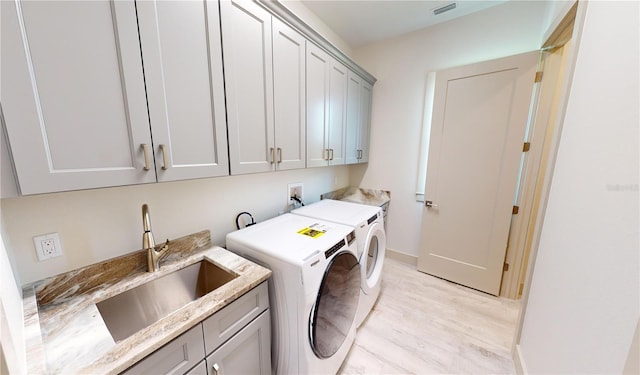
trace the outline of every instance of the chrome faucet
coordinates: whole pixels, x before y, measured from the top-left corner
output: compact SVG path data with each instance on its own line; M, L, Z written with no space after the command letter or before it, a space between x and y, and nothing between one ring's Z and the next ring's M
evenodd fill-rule
M169 244L169 239L160 249L156 250L155 242L151 230L149 210L147 204L142 204L143 228L144 231L143 236L143 250L147 250L147 258L148 272L156 272L159 268L159 260L168 254Z

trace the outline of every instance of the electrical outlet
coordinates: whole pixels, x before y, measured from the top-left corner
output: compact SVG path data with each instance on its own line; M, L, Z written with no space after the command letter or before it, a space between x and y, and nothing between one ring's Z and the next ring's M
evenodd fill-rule
M302 200L303 200L303 183L289 183L287 189L287 204L290 205L295 205L295 201L290 198L294 196Z
M48 259L58 257L63 255L62 248L59 237L58 233L52 233L39 236L33 238L37 256L39 261L47 260Z

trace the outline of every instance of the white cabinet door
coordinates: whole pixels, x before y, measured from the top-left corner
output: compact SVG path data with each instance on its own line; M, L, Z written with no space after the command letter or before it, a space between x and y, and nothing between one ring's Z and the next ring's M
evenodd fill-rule
M353 72L349 71L347 98L347 109L346 142L346 163L351 164L368 162L369 155L370 127L372 96L372 85Z
M361 108L360 111L360 119L359 144L358 148L359 152L359 157L358 162L361 163L369 162L370 139L371 123L372 101L372 85L362 79L360 101Z
M305 49L306 41L303 36L274 17L272 21L273 35L273 73L275 130L276 166L277 170L304 168L306 164L306 113L305 90Z
M307 167L311 167L324 166L328 165L329 150L328 141L328 113L330 89L330 72L332 60L327 53L322 50L311 43L307 43L306 74L307 126Z
M272 40L271 35L271 14L252 1L224 0L220 2L222 31L222 42L224 50L224 67L228 125L229 150L231 174L238 174L272 171L276 151L274 147L273 104Z
M155 163L158 181L166 181L228 175L227 141L220 32L220 23L218 1L143 1L137 3L137 7L146 85L154 147Z
M312 167L341 164L345 163L345 137L347 120L346 113L347 103L348 69L341 63L313 44L307 43L307 50L306 72L307 86L307 167Z
M271 374L270 326L270 318L269 309L263 313L210 355L206 359L209 374L244 374L267 375Z
M332 63L330 73L330 91L329 114L329 151L330 149L329 162L330 165L345 164L345 143L346 121L348 70L343 64L332 58Z
M156 181L151 154L145 171L145 156L141 145L145 144L150 152L151 145L135 9L133 1L97 1L63 2L2 1L2 37L1 98L9 141L12 152L21 193L29 194L141 183Z
M347 100L347 106L346 110L347 114L347 119L345 137L345 149L346 163L350 164L359 163L359 150L360 144L359 140L361 127L361 92L362 80L358 75L349 70L348 77Z

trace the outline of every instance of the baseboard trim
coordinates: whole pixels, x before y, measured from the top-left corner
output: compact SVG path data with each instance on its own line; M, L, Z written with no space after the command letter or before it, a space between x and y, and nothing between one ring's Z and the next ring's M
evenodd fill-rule
M515 350L512 354L514 364L516 372L516 374L521 375L526 375L527 373L525 364L524 359L522 356L521 348L519 344L515 346Z
M415 256L387 248L386 250L386 254L385 256L391 259L397 260L414 266L417 266L417 262L418 258Z

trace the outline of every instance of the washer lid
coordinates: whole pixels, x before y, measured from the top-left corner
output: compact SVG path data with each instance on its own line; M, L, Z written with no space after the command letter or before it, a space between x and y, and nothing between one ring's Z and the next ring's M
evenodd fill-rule
M246 228L227 234L227 242L235 242L262 252L291 263L301 263L309 256L318 250L322 252L330 250L342 241L348 242L347 238L353 231L352 227L317 219L289 214L279 216Z
M354 226L358 226L362 223L381 212L381 207L372 206L349 202L326 199L291 211L292 214L319 218L333 222Z

